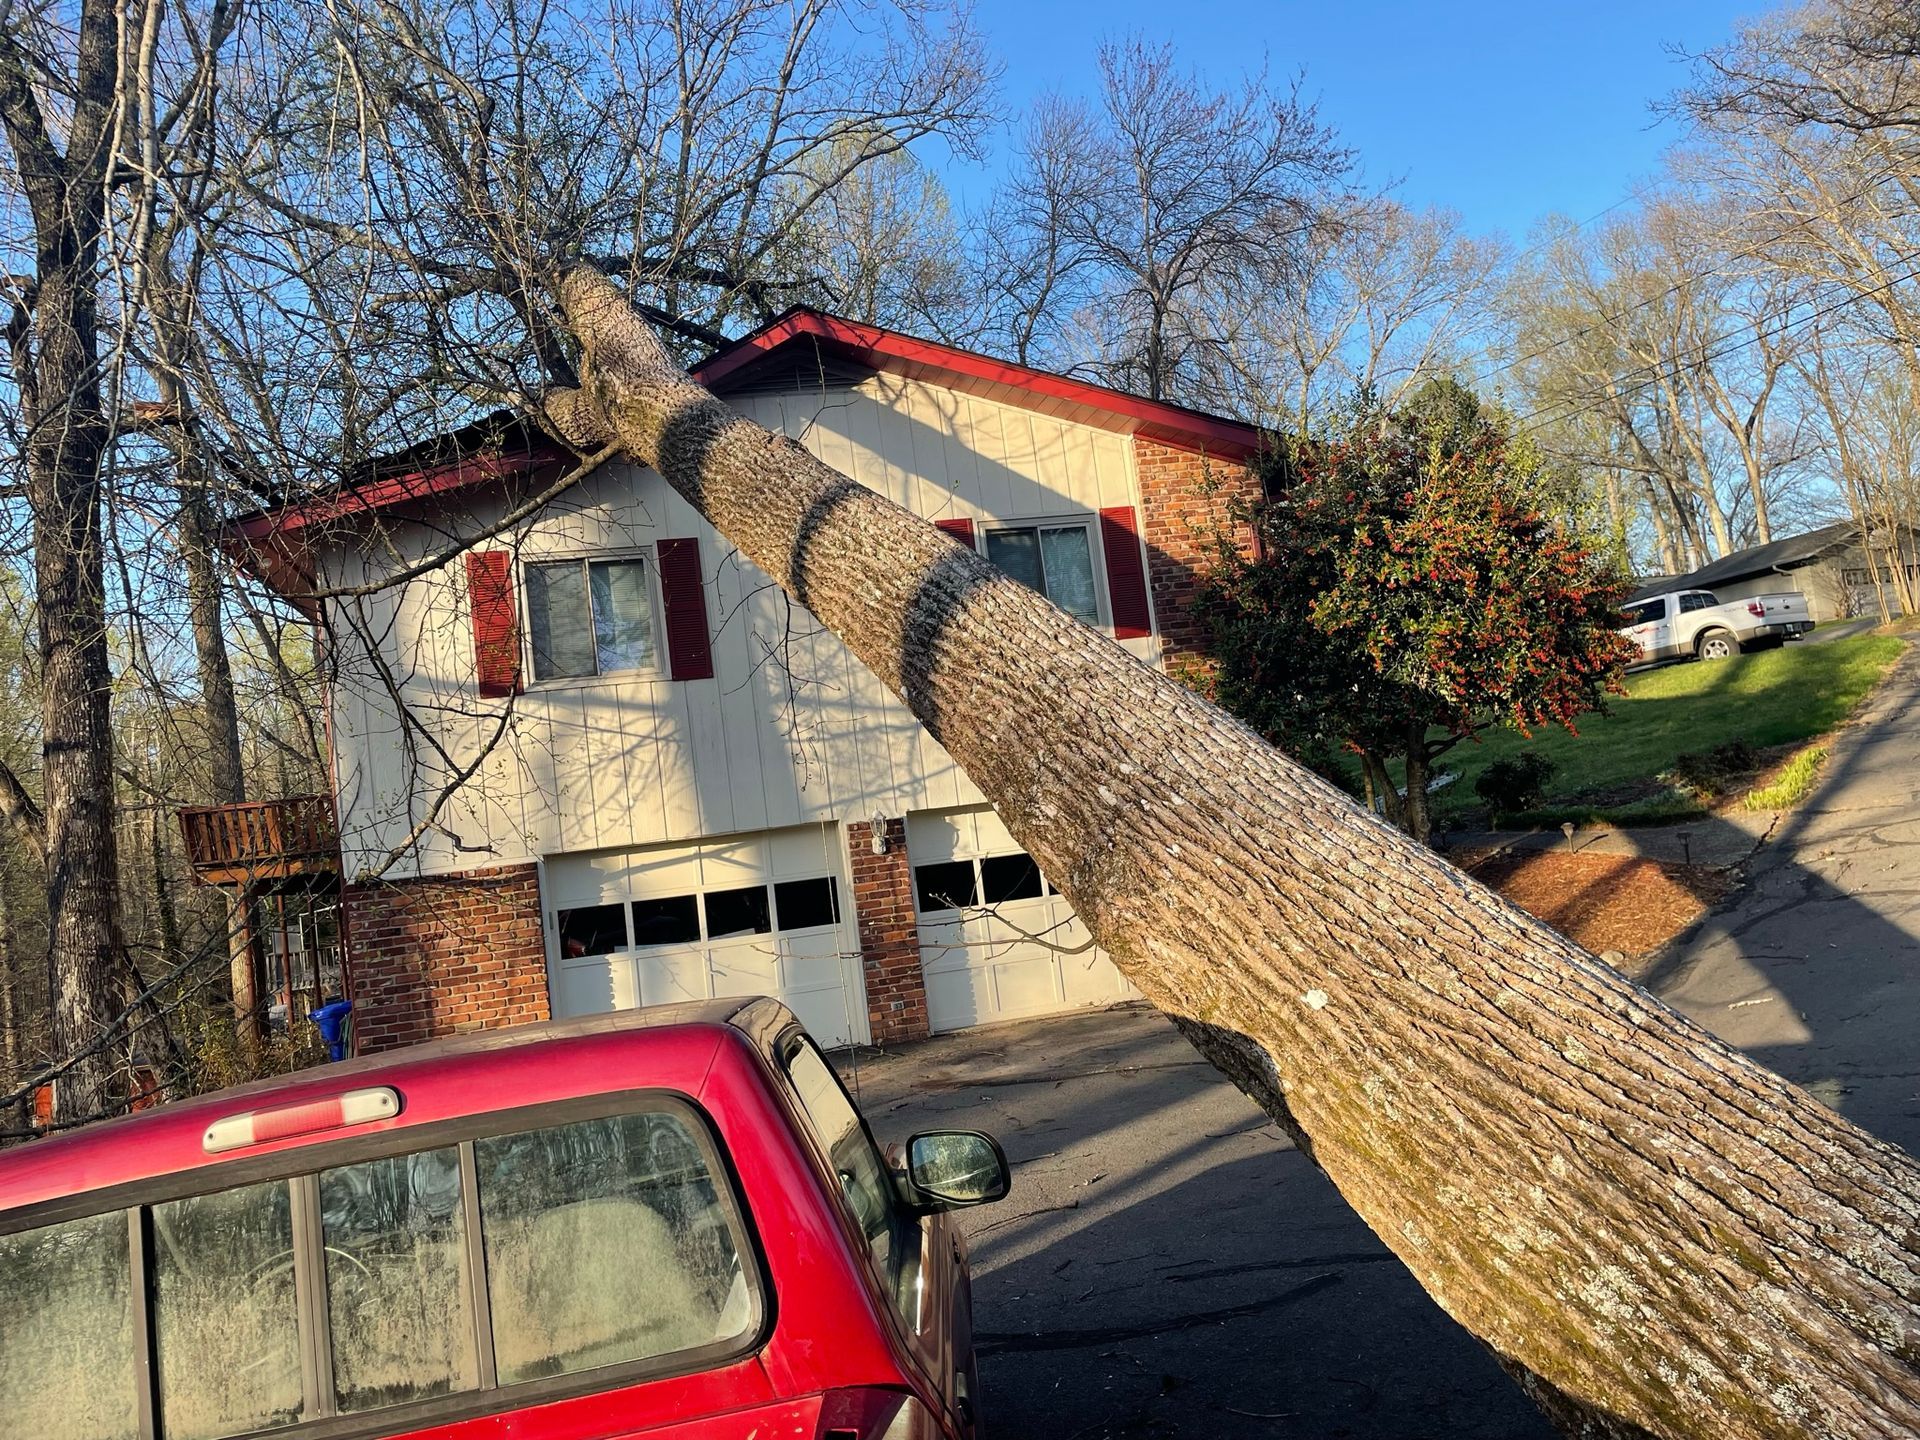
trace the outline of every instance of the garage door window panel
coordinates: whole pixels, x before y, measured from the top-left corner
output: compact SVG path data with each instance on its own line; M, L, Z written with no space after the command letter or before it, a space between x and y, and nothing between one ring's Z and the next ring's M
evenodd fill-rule
M767 888L763 885L708 892L702 897L706 914L707 936L710 940L771 933L772 926Z
M915 867L916 897L921 914L939 913L978 906L977 878L973 861L968 860L929 863Z
M701 939L698 896L688 895L633 901L632 908L633 942L636 948L695 943Z
M626 907L618 903L561 910L557 915L561 955L568 957L583 957L610 954L627 946Z
M1046 886L1036 864L1030 856L1023 852L1010 855L987 857L980 861L982 902L989 906L1022 900L1040 898L1046 893Z
M779 882L773 886L777 927L783 932L831 926L840 922L836 883L831 876L814 879Z

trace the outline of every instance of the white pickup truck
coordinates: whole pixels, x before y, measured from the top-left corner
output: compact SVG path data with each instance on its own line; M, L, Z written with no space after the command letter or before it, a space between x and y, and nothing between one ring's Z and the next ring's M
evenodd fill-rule
M1621 630L1640 647L1642 664L1679 659L1725 659L1747 650L1772 648L1813 629L1804 595L1797 593L1768 594L1722 603L1711 591L1689 590L1635 600L1622 608L1628 622Z

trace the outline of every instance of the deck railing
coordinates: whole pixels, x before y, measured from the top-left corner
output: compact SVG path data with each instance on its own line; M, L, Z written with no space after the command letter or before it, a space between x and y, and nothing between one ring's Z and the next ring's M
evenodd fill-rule
M339 842L332 806L328 795L307 795L259 802L184 808L179 812L188 860L200 880L215 885L242 884L339 870Z

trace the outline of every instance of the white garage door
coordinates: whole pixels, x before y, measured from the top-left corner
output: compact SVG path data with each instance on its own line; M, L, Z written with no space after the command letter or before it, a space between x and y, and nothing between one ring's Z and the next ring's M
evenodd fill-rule
M788 1005L823 1046L864 1043L868 1038L864 985L836 826L801 827L692 844L552 857L546 863L546 903L552 954L550 984L554 1015L565 1016L720 996L771 994Z
M931 1029L939 1031L1117 1002L1138 994L1096 946L1066 900L1054 892L991 809L910 814L907 825Z

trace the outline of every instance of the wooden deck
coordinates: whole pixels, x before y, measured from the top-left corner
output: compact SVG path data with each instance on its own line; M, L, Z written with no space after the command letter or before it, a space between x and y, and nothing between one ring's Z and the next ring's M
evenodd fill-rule
M221 887L246 887L311 878L337 878L340 866L338 832L329 796L310 795L241 804L182 808L179 813L188 859L198 881Z

